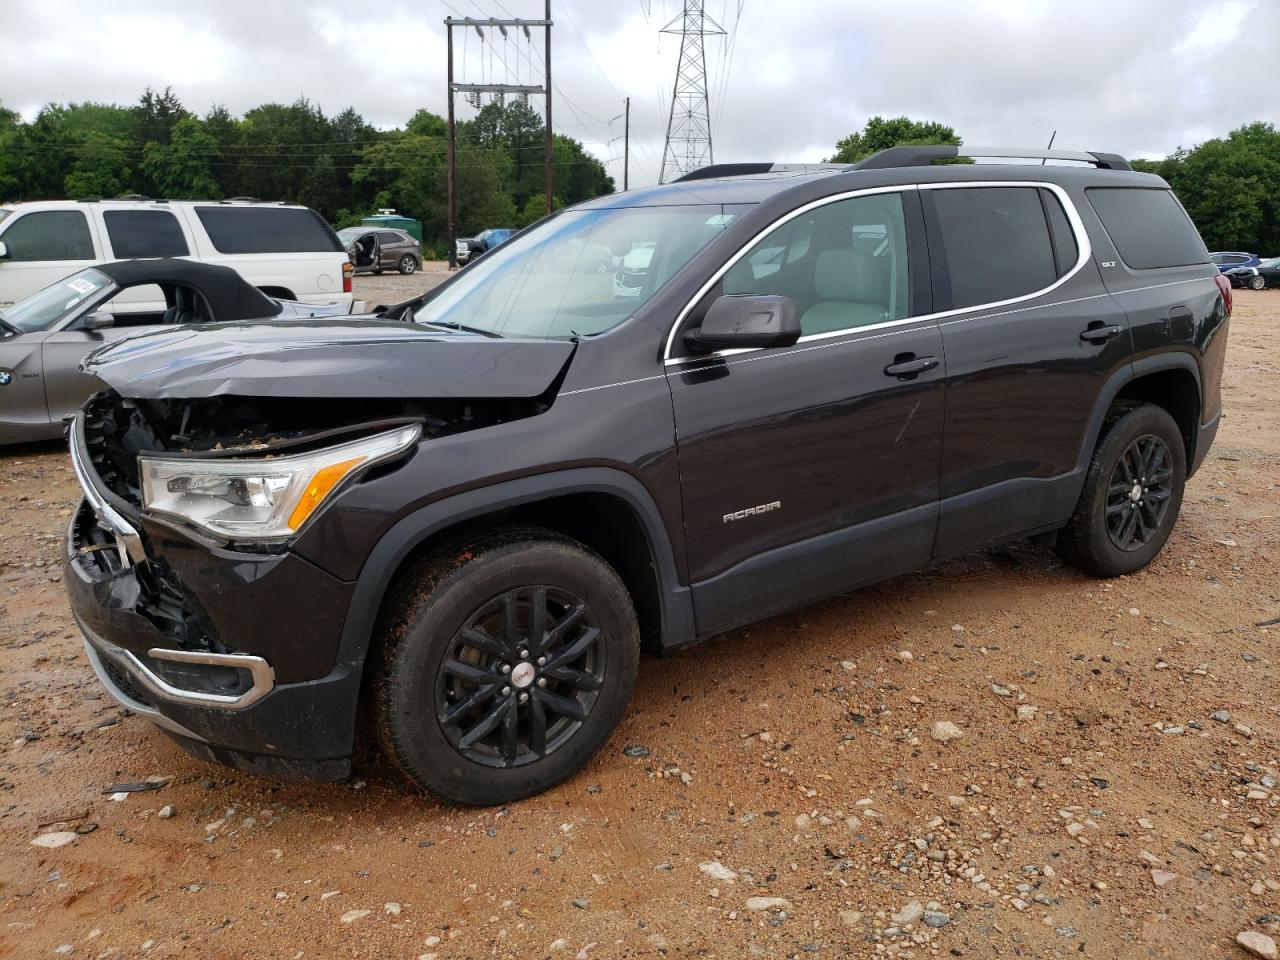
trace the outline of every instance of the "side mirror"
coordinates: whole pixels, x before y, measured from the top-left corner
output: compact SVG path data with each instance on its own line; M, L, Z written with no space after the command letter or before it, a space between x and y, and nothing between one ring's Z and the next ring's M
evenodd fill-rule
M718 298L711 304L699 328L684 333L684 342L690 350L702 353L724 349L781 347L793 345L800 338L801 330L795 303L789 297L774 295L726 295Z
M10 255L7 246L3 241L0 241L0 259L7 259Z
M85 316L82 320L80 325L83 330L90 331L95 331L113 327L114 325L114 317L111 313L104 311L94 311Z

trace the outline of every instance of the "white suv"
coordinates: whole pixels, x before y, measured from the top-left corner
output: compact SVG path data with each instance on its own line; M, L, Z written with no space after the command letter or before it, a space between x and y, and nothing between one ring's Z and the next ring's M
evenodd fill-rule
M179 257L231 267L269 296L308 303L341 303L348 312L352 306L350 261L330 226L315 212L302 206L251 201L180 201L125 199L120 200L44 201L0 205L0 310L77 271L100 263L136 258ZM114 303L121 312L164 310L158 287L145 287L125 292Z

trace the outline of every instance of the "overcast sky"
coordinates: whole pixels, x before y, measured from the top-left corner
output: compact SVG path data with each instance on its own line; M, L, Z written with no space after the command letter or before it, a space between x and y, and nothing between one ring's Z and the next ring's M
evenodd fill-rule
M1152 157L1220 135L1251 119L1280 123L1280 0L895 0L891 3L856 0L706 0L706 9L729 34L706 39L716 160L816 160L832 153L836 140L861 126L870 115L904 115L950 123L970 145L1044 145L1056 128L1056 146ZM145 87L172 87L187 107L201 113L218 103L237 113L263 102L309 98L330 115L350 105L378 127L400 126L421 106L445 113L445 16L542 16L542 0L430 0L327 3L284 0L186 0L182 4L139 0L0 0L0 102L30 118L48 101L134 102ZM622 98L632 97L632 186L657 181L680 38L659 35L659 28L679 12L682 0L554 0L554 128L584 141L622 185ZM474 31L457 35L457 80L471 82L540 83L541 52L516 39L483 45Z

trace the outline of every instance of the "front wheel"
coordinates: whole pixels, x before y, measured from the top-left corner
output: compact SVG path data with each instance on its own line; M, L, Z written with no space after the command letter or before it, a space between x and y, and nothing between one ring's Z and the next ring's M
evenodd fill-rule
M523 528L491 532L424 559L403 580L384 611L372 677L375 724L384 751L413 783L448 801L476 805L504 804L548 789L577 772L597 751L620 720L632 690L639 658L639 632L631 597L613 568L582 545L545 529Z
M414 273L417 268L417 260L411 255L405 255L400 260L398 266L399 273L403 275L409 275Z
M1265 278L1260 275L1255 275L1250 278L1248 282L1249 287L1254 290L1261 290L1265 288L1266 284Z
M1134 572L1149 564L1169 538L1179 513L1186 477L1186 452L1179 426L1164 409L1148 404L1117 407L1110 415L1091 461L1076 511L1059 536L1059 549L1066 561L1097 576L1111 577Z

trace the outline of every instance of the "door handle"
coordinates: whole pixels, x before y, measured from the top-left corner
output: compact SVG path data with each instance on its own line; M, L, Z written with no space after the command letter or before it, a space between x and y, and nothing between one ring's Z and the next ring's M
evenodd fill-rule
M1080 339L1092 343L1102 343L1110 340L1124 332L1120 325L1103 325L1095 321L1095 325L1091 325L1079 334Z
M885 375L896 377L902 380L909 380L914 379L921 373L936 368L940 363L939 358L931 356L919 357L911 353L895 355L894 362L884 368Z

